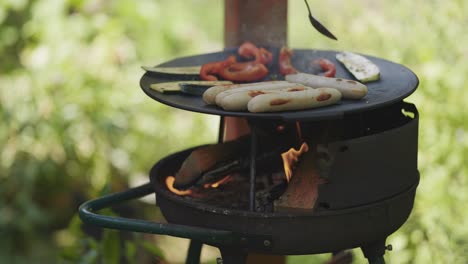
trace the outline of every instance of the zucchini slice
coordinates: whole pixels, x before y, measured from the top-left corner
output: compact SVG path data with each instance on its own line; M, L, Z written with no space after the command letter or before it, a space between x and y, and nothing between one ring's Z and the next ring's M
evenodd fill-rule
M173 82L155 83L150 85L150 88L161 93L182 92L193 94L200 94L198 92L193 89L200 89L205 90L202 88L207 88L218 85L232 84L232 81L176 81L178 82ZM184 87L184 90L181 88Z
M358 80L362 82L367 82L376 81L380 79L380 72L379 67L365 57L351 52L341 52L336 55L336 59L343 64L348 71Z
M142 66L142 67L145 71L162 74L181 75L190 75L199 76L201 68L201 66L197 66L177 67L152 67Z

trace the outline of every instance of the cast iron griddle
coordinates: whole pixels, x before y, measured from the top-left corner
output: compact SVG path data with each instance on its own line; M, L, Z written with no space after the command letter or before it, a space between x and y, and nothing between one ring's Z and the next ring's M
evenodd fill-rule
M146 72L140 80L140 86L147 95L159 102L170 106L190 111L223 116L245 117L251 119L278 119L286 121L308 121L340 118L346 114L367 111L400 101L414 92L419 84L417 76L409 69L399 64L375 57L365 56L379 67L381 74L380 81L366 83L368 90L368 94L360 100L349 100L343 99L339 104L320 108L296 111L265 113L258 113L225 111L219 107L205 104L201 97L181 93L163 94L151 89L150 84L154 83L185 80L198 80L191 77L163 75ZM317 67L312 65L312 61L321 58L326 58L335 63L337 69L336 77L350 79L354 79L350 73L334 58L338 51L314 50L294 50L292 65L301 72L317 72ZM157 65L169 67L201 65L208 62L224 60L230 55L236 54L236 48L219 52L179 58ZM270 74L265 80L278 79L283 79L281 75L277 73L277 68L278 49L268 49L274 54L274 64L269 66Z

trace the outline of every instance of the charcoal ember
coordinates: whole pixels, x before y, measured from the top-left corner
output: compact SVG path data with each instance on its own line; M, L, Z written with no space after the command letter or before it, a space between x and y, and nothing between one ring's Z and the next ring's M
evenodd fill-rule
M218 186L214 187L207 184L204 186L193 186L188 189L193 191L193 195L182 196L186 199L202 204L219 208L233 209L238 210L249 210L249 206L250 198L249 193L250 187L249 174L241 173L234 173L229 175L229 180ZM275 200L283 193L287 186L285 179L284 172L279 172L275 173L261 173L256 176L256 205L259 205L258 210L260 212L273 212L273 201Z
M271 186L273 187L256 192L255 199L255 204L257 213L258 212L274 212L274 201L278 199L285 191L287 187L287 184L286 179L278 184Z
M249 187L249 183L244 175L238 174L238 173L230 175L230 179L227 183L220 185L216 188L210 187L211 186L203 187L194 187L200 190L200 196L194 197L189 197L187 198L197 202L216 207L243 210L248 210L248 205L249 197L248 193Z

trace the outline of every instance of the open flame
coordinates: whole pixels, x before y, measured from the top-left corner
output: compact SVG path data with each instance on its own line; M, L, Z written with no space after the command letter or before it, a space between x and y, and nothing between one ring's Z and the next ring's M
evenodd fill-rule
M301 155L309 150L309 148L306 142L303 142L299 150L297 150L293 148L291 148L287 151L281 154L283 162L285 175L286 175L286 180L289 182L292 176L293 172L293 167L298 160Z
M183 196L191 195L193 194L192 190L179 190L173 187L175 179L175 177L173 176L169 176L167 177L166 178L166 185L169 190L174 193L178 195Z
M167 176L165 180L166 185L168 189L168 190L177 195L182 196L203 197L203 194L199 192L201 190L197 189L193 189L181 190L177 189L173 186L175 181L175 177L173 176ZM203 188L208 189L214 189L219 187L219 186L228 182L232 179L232 175L229 175L225 177L216 182L212 183L208 183L203 185Z
M208 189L209 188L217 188L221 185L231 180L232 177L229 175L225 177L214 183L210 183L204 184L204 188Z

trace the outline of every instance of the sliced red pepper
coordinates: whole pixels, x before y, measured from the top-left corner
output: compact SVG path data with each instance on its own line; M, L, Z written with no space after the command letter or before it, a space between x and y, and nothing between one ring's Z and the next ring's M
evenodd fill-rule
M319 65L322 69L324 71L323 76L328 77L335 77L336 71L336 67L334 64L334 63L327 59L322 58L315 61L313 62Z
M242 57L246 59L251 59L255 58L255 62L261 63L264 64L270 64L272 61L272 57L273 59L272 53L267 50L263 48L259 48L252 43L247 41L248 42L245 42L240 46L238 50L238 54Z
M211 81L215 81L219 79L213 74L216 74L219 62L214 62L212 63L207 63L202 65L200 72L200 77L202 80Z
M226 80L243 82L256 81L261 79L267 76L269 72L265 64L271 63L273 58L272 54L267 49L256 47L252 42L245 42L238 48L238 53L242 58L251 59L255 58L255 60L253 61L241 63L237 62L235 56L231 56L227 59L223 61L207 63L202 66L200 73L201 80L218 80L218 76Z
M273 57L272 53L267 50L263 48L260 48L259 51L260 54L257 58L256 56L256 61L263 64L269 64L273 61Z
M257 53L258 49L253 43L246 41L248 42L244 42L238 49L238 54L242 57L246 59L251 59L256 58Z
M252 62L247 62L243 63L234 63L229 65L219 72L218 73L219 76L226 80L242 82L247 82L256 81L261 79L267 76L269 72L265 65L260 63Z
M219 72L229 65L235 63L236 61L236 57L232 55L227 58L227 59L223 61L213 62L207 63L202 65L200 72L200 76L202 80L213 81L219 80L216 76Z
M291 58L293 54L293 50L286 47L282 47L280 51L278 65L279 63L279 68L280 74L285 75L298 73L298 71L292 66L291 62Z

